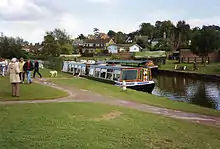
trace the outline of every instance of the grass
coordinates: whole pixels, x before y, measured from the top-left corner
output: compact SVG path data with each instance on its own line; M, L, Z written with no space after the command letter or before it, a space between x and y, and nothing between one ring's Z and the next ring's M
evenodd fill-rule
M53 81L58 84L65 85L69 86L69 87L73 86L82 89L84 89L99 93L106 96L109 96L125 100L133 101L137 102L156 106L161 107L189 112L199 113L203 114L216 116L220 116L220 112L216 110L202 107L188 103L180 102L173 101L166 98L160 97L150 94L133 90L129 90L126 92L122 92L120 88L112 85L91 80L85 79L76 78L72 78L70 79L54 79Z
M40 69L40 73L42 74L43 78L50 78L50 75L52 74L48 73L52 70L48 69L47 69L43 68L45 69ZM69 74L58 71L57 77L55 78L70 78L73 77ZM37 74L36 75L38 78Z
M21 84L20 87L20 97L11 97L11 85L9 82L9 78L7 77L0 77L0 101L3 100L34 100L51 99L55 98L64 97L68 95L67 93L50 87L34 83L30 85L25 84Z
M33 148L48 149L70 148L79 149L102 149L100 148L113 149L146 149L144 148L153 149L157 148L170 149L202 149L218 149L220 145L220 130L216 128L191 123L155 115L117 107L99 104L87 103L49 103L47 104L36 104L14 105L0 106L1 115L0 116L0 139L1 149L10 149L14 148L27 149Z
M151 58L156 57L166 57L166 52L164 51L147 51L143 52L139 52L135 53L135 57L147 57Z
M187 64L181 63L183 64L177 64L179 66L187 66L187 69L189 69L188 72L193 72L205 74L209 74L220 75L220 63L212 63L205 66L203 65L205 64L198 64L198 66L199 70L195 71L191 71L193 70L193 64ZM174 70L174 68L176 64L174 63L178 62L174 60L167 60L167 64L163 65L161 65L160 69L163 70ZM186 72L188 71L183 71Z

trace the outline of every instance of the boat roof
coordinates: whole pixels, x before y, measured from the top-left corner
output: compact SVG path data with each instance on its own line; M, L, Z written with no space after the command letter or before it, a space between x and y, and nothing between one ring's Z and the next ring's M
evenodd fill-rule
M126 68L139 69L134 67L120 66L110 66L96 65L91 65L90 67L98 68L105 69L109 69L120 70L124 68Z
M142 64L150 62L150 60L107 60L106 63L129 63L138 64Z

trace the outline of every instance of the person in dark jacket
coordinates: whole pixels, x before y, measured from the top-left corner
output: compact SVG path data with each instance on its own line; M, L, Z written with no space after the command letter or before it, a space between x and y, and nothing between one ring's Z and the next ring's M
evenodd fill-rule
M41 79L42 77L42 76L39 71L39 62L36 60L35 59L34 68L33 78L35 78L36 72L40 77Z
M25 72L27 75L27 80L30 85L32 82L31 75L31 71L33 71L34 67L31 61L30 60L29 58L28 61L24 64L23 68Z

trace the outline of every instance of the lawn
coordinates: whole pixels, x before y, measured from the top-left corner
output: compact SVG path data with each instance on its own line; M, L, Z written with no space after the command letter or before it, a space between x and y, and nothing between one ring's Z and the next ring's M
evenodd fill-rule
M50 103L46 104L36 104L14 105L0 106L1 115L0 116L0 143L1 149L10 149L14 148L21 149L29 149L33 148L48 149L73 148L76 149L111 149L146 149L144 148L153 149L157 148L170 149L182 148L187 149L218 149L220 145L220 130L213 127L209 127L179 120L172 119L128 109L99 104L87 103Z
M0 77L0 101L3 100L25 100L50 99L62 97L64 97L68 95L67 93L50 87L34 83L30 85L25 84L21 84L20 87L20 97L16 98L18 97L15 98L11 96L11 85L9 82L9 78L7 77Z
M42 74L43 78L50 78L51 74L49 73L51 70L52 69L47 69L43 68L45 69L41 69L38 71ZM57 78L70 78L73 77L69 74L58 71L56 79ZM37 75L36 73L36 77L40 77Z
M220 63L211 63L205 66L203 65L205 64L198 64L198 66L199 70L195 71L191 71L193 70L193 64L183 64L185 63L179 64L174 64L179 61L171 60L167 60L167 63L165 65L161 65L160 68L162 70L174 70L175 65L182 66L187 66L187 70L188 68L190 73L191 72L206 74L211 74L220 75ZM184 72L186 72L185 70Z
M188 103L180 102L173 101L166 98L160 97L150 94L133 90L129 90L126 92L122 92L120 88L112 85L91 80L85 79L76 78L73 78L69 79L54 79L53 81L58 84L64 85L68 85L69 87L73 86L82 89L84 89L99 93L104 95L126 100L138 102L156 106L163 107L171 109L180 110L190 112L205 114L209 115L220 116L220 112L216 110L202 107Z

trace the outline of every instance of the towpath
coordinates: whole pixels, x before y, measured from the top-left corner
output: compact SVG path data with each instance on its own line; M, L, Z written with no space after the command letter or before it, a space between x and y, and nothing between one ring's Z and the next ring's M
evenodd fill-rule
M38 103L52 103L67 102L71 102L92 103L101 103L118 106L134 109L140 111L156 114L160 115L177 119L180 119L193 122L196 123L215 126L220 128L220 117L210 116L199 114L191 113L180 111L163 108L135 102L118 99L111 97L107 97L100 94L89 91L67 86L54 84L44 79L41 80L35 80L35 82L61 90L62 90L68 93L70 95L67 97L50 100L45 100L15 101L0 101L1 106L2 105L13 104L17 104Z

